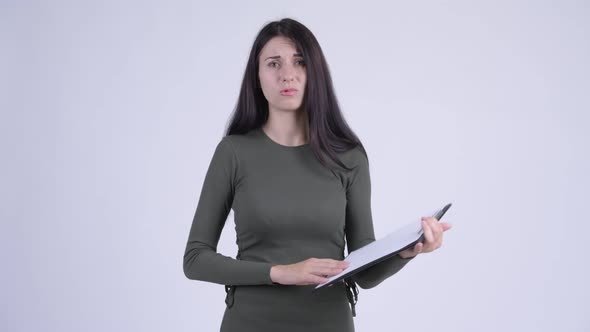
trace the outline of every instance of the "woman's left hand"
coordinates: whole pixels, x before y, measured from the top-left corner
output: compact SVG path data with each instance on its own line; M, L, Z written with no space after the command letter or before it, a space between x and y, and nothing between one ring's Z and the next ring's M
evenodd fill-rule
M451 228L451 224L443 222L438 222L436 218L432 217L423 217L421 222L424 233L424 242L418 242L414 247L403 250L398 255L403 258L410 258L422 253L426 253L434 251L442 246L443 232Z

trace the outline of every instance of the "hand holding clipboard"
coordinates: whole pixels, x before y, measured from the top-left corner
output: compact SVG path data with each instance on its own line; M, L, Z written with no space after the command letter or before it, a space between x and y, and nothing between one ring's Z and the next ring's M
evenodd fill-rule
M403 258L409 258L421 253L427 253L439 248L442 243L442 233L451 228L451 224L447 223L439 223L443 230L440 232L435 232L434 228L438 222L450 207L453 204L449 203L431 217L427 218L422 218L422 234L418 240L404 248L397 254Z
M329 278L327 282L317 285L315 290L328 286L345 279L380 262L399 254L403 258L413 257L421 252L429 252L434 250L440 246L442 232L433 232L431 227L435 225L452 205L449 203L429 218L423 218L421 223L413 222L402 227L386 236L350 253L344 260L349 263L349 267L340 273ZM450 229L451 225L447 223L440 223L443 231Z

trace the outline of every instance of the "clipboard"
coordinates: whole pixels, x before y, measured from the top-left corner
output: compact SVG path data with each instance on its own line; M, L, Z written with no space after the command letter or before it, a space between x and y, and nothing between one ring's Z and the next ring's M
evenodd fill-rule
M350 253L344 260L350 263L349 268L338 274L333 276L325 283L320 284L315 287L313 291L323 288L344 280L376 264L394 256L406 249L412 247L425 238L422 229L421 222L412 222L403 226L384 237L378 240L372 242ZM435 218L439 221L451 206L450 202L431 216Z

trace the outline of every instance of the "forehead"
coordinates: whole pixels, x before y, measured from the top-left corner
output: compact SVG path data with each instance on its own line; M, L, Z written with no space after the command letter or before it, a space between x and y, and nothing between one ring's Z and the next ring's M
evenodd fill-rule
M295 44L292 40L282 36L276 36L271 39L265 44L260 53L260 58L265 58L269 56L274 56L279 55L283 57L291 57L294 53L298 53Z

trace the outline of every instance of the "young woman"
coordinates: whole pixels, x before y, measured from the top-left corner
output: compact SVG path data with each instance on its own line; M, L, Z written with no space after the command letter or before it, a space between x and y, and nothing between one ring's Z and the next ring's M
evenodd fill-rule
M315 286L347 268L347 263L343 261L345 244L351 252L375 240L370 205L371 188L368 157L361 142L345 122L338 105L327 64L316 38L305 26L291 18L268 23L260 31L251 50L236 108L225 136L218 143L206 174L184 254L184 272L187 278L226 285L226 308L220 331L307 331L354 331L353 318L357 292L356 284L365 289L374 287L398 271L418 254L434 250L442 244L442 233L451 226L431 218L423 218L425 241L340 283L312 292ZM234 210L238 250L236 259L217 253L217 243L230 209Z

